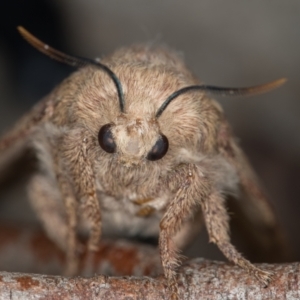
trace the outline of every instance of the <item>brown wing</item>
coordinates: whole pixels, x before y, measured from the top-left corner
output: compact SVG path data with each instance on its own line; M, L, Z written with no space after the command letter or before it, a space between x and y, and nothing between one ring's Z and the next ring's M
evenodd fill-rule
M40 124L51 117L52 113L54 109L50 93L50 95L42 100L38 103L26 114L9 130L0 138L0 171L1 171L12 162L18 158L25 151L28 140L33 130Z
M248 234L251 233L256 245L259 243L259 247L253 247L253 251L259 253L261 250L266 255L260 255L260 259L267 261L279 261L286 260L288 256L288 248L281 228L272 205L262 187L247 158L234 139L230 127L228 123L224 120L221 125L218 137L219 150L229 163L233 165L237 171L239 177L242 195L246 199L239 199L233 202L234 205L237 209L244 217L243 224ZM252 239L245 235L244 239Z

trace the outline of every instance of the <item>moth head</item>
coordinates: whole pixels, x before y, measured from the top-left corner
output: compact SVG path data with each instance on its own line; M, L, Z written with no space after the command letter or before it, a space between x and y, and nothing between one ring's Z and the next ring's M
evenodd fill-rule
M172 93L165 99L152 118L126 113L126 103L121 82L116 75L110 68L96 60L92 60L68 55L57 50L42 42L35 37L22 27L18 27L19 32L28 42L40 51L52 58L78 68L91 65L101 69L111 78L115 86L118 97L120 114L115 121L105 124L99 128L98 137L99 147L105 152L111 155L118 154L117 157L124 163L129 165L136 164L147 161L152 162L158 161L162 159L167 155L169 148L169 143L168 138L163 132L163 128L159 128L159 119L171 102L178 98L183 94L194 91L198 91L225 96L244 95L251 95L265 92L275 88L283 84L287 80L281 79L262 85L252 87L240 88L228 88L205 85L195 85L184 87Z
M169 146L168 138L159 127L159 119L170 103L175 99L181 95L193 91L201 91L209 93L225 95L247 95L256 93L260 93L275 87L283 83L283 79L271 83L253 87L241 88L226 88L204 85L199 85L187 86L172 93L162 104L157 110L152 120L142 116L135 116L125 112L125 106L120 108L121 113L115 122L106 124L101 127L98 134L98 139L100 147L106 152L112 154L117 153L120 161L128 165L137 164L144 160L151 161L158 161L165 157L168 152Z
M166 154L169 147L169 143L168 139L160 130L158 122L154 119L150 119L124 114L120 114L115 123L109 123L102 126L99 131L98 136L98 141L101 148L106 152L111 154L118 153L118 159L123 163L127 165L138 164L145 160L150 161L156 161L162 159Z

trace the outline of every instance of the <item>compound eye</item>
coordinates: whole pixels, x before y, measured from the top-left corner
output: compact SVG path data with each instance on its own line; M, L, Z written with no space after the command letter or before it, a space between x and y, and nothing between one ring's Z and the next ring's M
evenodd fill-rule
M167 152L168 150L169 143L167 138L165 135L161 135L159 139L158 139L156 143L148 154L147 157L148 160L153 161L161 159Z
M111 130L112 124L107 124L103 126L102 126L99 132L98 136L98 140L100 145L103 150L109 153L114 153L116 150L116 144L115 144Z

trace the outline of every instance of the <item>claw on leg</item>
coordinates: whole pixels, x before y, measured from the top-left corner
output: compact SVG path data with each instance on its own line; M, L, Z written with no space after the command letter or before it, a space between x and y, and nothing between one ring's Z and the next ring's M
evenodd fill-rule
M203 213L210 240L212 242L216 244L228 260L231 261L245 270L250 274L254 276L263 286L267 286L271 280L273 275L272 273L262 270L253 265L253 264L242 256L230 242L229 233L228 214L225 208L224 204L224 200L221 195L217 193L213 193L207 200L200 205L202 205Z

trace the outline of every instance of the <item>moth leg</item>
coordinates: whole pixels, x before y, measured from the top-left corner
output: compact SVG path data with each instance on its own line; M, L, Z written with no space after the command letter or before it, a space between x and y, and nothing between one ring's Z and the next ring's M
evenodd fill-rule
M251 220L255 227L253 228L254 234L264 248L269 257L274 257L273 259L285 261L290 255L290 251L285 236L271 202L261 186L245 157L244 168L245 172L239 174L240 178L240 182L247 201L240 206L240 208L247 217L248 220Z
M51 182L47 176L40 174L38 174L33 176L30 180L28 187L29 200L34 210L36 211L37 215L42 222L45 229L49 238L57 244L64 252L67 248L66 238L67 240L68 229L63 205L61 202L61 196L57 186Z
M228 214L225 208L224 201L223 197L218 193L214 192L205 200L201 202L201 206L207 230L209 235L210 241L216 244L223 253L227 259L233 262L237 265L244 269L252 275L254 275L264 286L268 285L271 279L273 274L269 272L260 269L256 267L243 257L235 248L230 242L229 233L229 225Z
M49 238L55 242L62 250L66 252L66 270L63 271L68 275L75 275L78 270L77 246L76 233L76 227L77 223L76 216L76 207L70 205L75 199L66 195L67 186L62 195L56 185L57 184L52 184L50 179L44 175L40 174L32 177L29 186L29 196L31 204L36 211L43 224ZM63 196L65 208L61 200Z
M67 231L66 240L66 257L67 261L65 273L67 275L75 275L78 271L78 267L79 262L78 255L78 250L79 244L77 238L77 232L78 218L77 216L78 204L72 188L71 183L68 179L62 160L62 158L59 153L59 147L55 147L57 148L52 149L54 162L54 168L58 185L64 205L66 216Z
M88 243L88 248L94 251L98 249L101 232L101 215L99 202L97 197L96 186L96 181L92 165L93 157L93 153L91 153L91 149L97 149L93 143L94 141L86 137L84 132L79 130L74 130L68 133L64 140L64 156L71 174L72 181L73 181L77 197L80 199L80 208L90 223L90 235Z
M280 256L281 260L286 260L289 254L289 250L281 227L271 203L263 189L255 173L249 163L247 158L236 142L232 137L230 126L224 120L219 133L219 150L227 160L237 171L239 178L242 191L246 197L245 201L236 201L235 203L251 223L252 231L253 235L265 250L269 258L275 255Z
M60 139L64 139L64 131L52 124L47 123L37 131L32 139L33 146L36 150L40 163L40 173L39 177L34 177L29 192L32 199L32 205L36 208L48 234L66 253L66 266L65 273L68 275L75 275L78 270L78 259L77 254L78 246L76 232L78 220L77 219L77 203L72 184L69 179L68 172L64 163L61 148L61 143Z
M287 255L287 249L285 240L276 215L270 201L260 184L246 157L242 153L238 153L239 148L235 150L238 155L238 162L240 182L243 189L247 197L247 201L242 208L244 212L251 221L257 224L256 226L261 229L259 231L263 237L260 242L274 251L275 244L279 252L283 255Z
M196 206L191 189L193 189L194 171L189 169L188 173L180 175L181 180L179 187L174 198L170 203L160 223L159 247L163 270L164 270L164 274L168 281L169 287L172 293L172 297L176 299L177 295L176 269L180 262L179 259L180 258L177 250L176 243L173 238L179 231L182 225L182 221L193 215L193 208Z
M62 193L66 213L67 217L67 234L66 238L67 248L67 267L65 271L66 275L75 275L78 271L78 266L79 262L78 255L78 250L79 244L77 238L77 227L78 223L77 212L77 203L75 198L72 192L69 182L65 181L65 179L60 179L59 181L60 189Z

